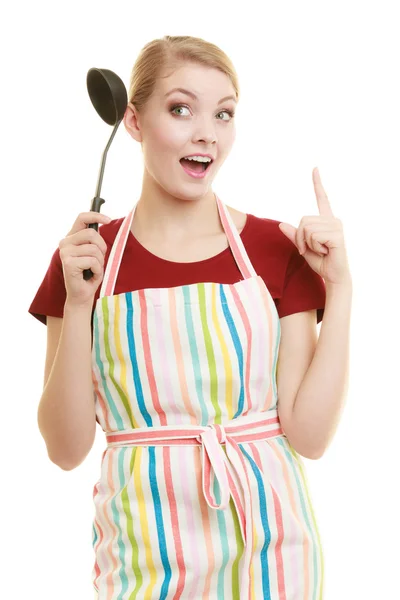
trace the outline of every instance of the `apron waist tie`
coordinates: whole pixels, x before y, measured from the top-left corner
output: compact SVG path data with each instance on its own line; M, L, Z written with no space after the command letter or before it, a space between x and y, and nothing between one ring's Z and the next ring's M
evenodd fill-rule
M205 498L211 508L223 510L227 507L231 496L236 507L242 536L245 547L244 556L244 572L240 598L250 598L250 568L253 546L253 522L251 489L245 457L238 445L241 442L251 442L285 435L281 428L277 408L263 412L236 418L221 425L213 423L206 426L190 425L170 425L155 427L151 426L129 430L105 432L108 447L161 445L168 446L181 445L202 446L201 458L202 466L202 485ZM216 501L213 491L214 477L218 481L221 498L219 505ZM226 445L226 455L219 445Z

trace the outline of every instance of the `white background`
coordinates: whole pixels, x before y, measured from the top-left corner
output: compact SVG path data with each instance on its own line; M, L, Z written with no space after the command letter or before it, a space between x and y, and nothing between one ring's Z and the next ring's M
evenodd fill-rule
M211 3L102 1L58 2L10 2L2 19L2 194L1 256L2 306L2 508L2 597L20 599L29 595L46 600L85 600L93 596L91 573L94 557L91 543L93 510L92 489L98 478L105 437L99 427L92 451L80 468L66 473L50 462L37 426L37 409L42 390L47 328L27 312L61 238L66 235L79 212L88 210L94 193L102 152L111 132L92 107L86 88L86 73L92 67L108 68L118 73L128 87L131 68L141 48L152 39L167 35L196 35L220 46L231 58L239 75L242 95L236 117L236 144L212 186L224 202L243 211L297 225L303 215L318 214L311 176L313 166L318 166L335 215L342 219L354 286L351 332L351 374L346 407L334 441L320 461L306 461L310 489L324 547L326 600L384 599L397 597L399 569L399 505L398 480L399 366L398 225L399 209L399 25L396 2L314 1L269 2L248 0L240 5L215 0ZM107 200L101 211L115 219L126 214L140 195L143 165L139 144L130 139L122 123L109 150L101 196Z

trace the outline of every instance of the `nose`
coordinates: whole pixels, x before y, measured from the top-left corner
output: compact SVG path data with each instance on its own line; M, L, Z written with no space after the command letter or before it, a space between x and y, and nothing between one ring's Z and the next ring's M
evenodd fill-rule
M204 142L208 144L212 144L216 143L216 136L210 133L211 134L200 136L202 137L196 137L197 142Z
M197 121L197 125L194 136L195 141L200 141L205 142L209 144L213 144L217 142L217 137L214 125L210 123L209 119L205 117L204 119L200 119Z

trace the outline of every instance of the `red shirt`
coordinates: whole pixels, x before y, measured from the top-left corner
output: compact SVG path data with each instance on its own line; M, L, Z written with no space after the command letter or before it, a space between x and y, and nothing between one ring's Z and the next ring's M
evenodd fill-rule
M258 275L262 277L274 301L280 318L290 314L317 308L317 324L322 320L326 297L325 284L323 278L314 271L299 253L296 247L278 228L280 221L266 218L260 218L248 213L246 223L240 235L250 259ZM229 247L213 257L200 261L188 263L176 263L157 257L141 245L130 232L123 255L115 287L114 294L148 288L166 288L202 282L235 283L242 278ZM46 325L46 315L62 318L66 294L61 260L58 247L53 255L43 280L29 308L29 313ZM105 268L116 234L123 220L121 217L99 227L99 232L108 245L105 257ZM101 282L93 299L93 309L100 292Z

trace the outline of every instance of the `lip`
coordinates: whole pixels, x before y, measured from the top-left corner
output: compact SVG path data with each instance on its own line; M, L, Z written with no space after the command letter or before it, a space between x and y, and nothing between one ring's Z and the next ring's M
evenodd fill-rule
M183 166L181 162L180 163L180 164L184 171L190 176L194 178L201 179L205 177L211 169L213 163L209 163L209 165L206 170L202 172L198 172L192 171ZM201 155L204 156L209 156L207 155Z

